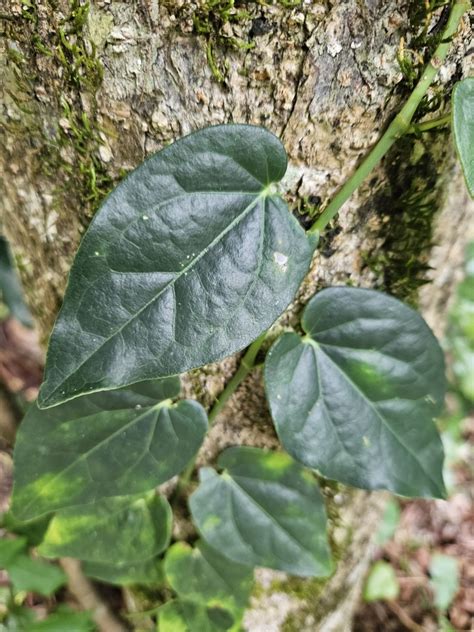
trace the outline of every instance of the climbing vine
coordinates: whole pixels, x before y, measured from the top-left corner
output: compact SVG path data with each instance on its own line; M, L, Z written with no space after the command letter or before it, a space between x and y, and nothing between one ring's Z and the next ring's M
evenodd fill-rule
M302 577L326 577L335 566L326 530L327 514L318 482L321 478L368 490L385 489L404 496L444 498L443 449L434 420L442 409L445 392L443 351L421 316L396 298L371 290L348 287L327 288L312 297L301 316L301 333L283 332L264 355L269 329L292 300L309 267L320 236L352 194L399 139L412 131L412 120L447 53L467 4L455 1L438 45L403 108L356 171L305 231L289 211L277 187L287 168L286 152L280 141L266 129L247 125L228 125L206 128L181 139L146 160L109 195L89 226L73 263L64 302L50 338L44 379L37 402L29 409L17 436L11 530L40 521L42 528L37 550L43 557L74 557L81 560L86 574L115 584L164 583L172 597L155 609L160 631L238 629L252 589L253 568L268 567ZM195 485L195 459L209 427L246 376L262 362L267 400L282 450L271 451L238 445L223 450L214 467L200 467ZM181 398L180 374L246 348L238 369L209 413L196 401ZM473 194L474 79L464 79L454 90L451 116L454 138L469 190ZM195 543L171 542L173 508L189 497L189 512L200 537ZM25 553L26 544L18 538L9 540L3 553L11 569ZM168 498L154 490L177 476L175 492Z

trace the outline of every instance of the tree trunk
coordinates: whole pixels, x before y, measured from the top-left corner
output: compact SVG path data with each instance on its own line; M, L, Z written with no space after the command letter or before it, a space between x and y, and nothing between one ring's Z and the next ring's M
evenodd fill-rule
M0 167L2 226L17 256L28 299L45 341L61 300L71 261L83 232L100 201L124 173L169 142L193 130L216 123L243 122L264 125L282 138L290 158L290 167L284 183L292 208L303 223L347 178L403 102L433 40L423 32L426 18L419 1L361 0L306 2L235 2L238 8L225 9L233 2L210 3L204 0L136 0L132 2L43 0L24 4L18 0L0 0L1 130ZM294 325L302 306L317 289L331 284L350 284L384 289L415 304L432 255L441 260L433 283L423 288L422 305L430 314L430 322L440 328L474 209L463 196L446 129L404 137L344 209L323 238L311 269L294 302L278 324ZM259 571L260 588L245 619L248 630L346 630L369 559L370 544L385 496L329 486L324 490L328 498L332 540L339 567L330 581L289 579L280 574ZM212 429L200 454L200 463L210 463L225 446L240 443L270 448L277 444L265 403L260 372L256 370L237 392ZM186 392L209 406L234 371L237 360L232 358L193 372L186 378ZM452 83L463 74L471 31L465 19L437 85L430 94L443 105ZM456 182L445 205L446 183ZM396 52L405 60L401 74ZM436 30L439 12L429 25ZM176 530L187 528L178 520Z

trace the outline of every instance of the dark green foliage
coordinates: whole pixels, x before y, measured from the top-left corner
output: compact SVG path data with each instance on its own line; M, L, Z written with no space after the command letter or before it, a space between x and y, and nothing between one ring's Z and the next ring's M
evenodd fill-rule
M442 476L443 452L440 437L432 420L443 408L445 389L444 362L442 350L421 316L397 300L375 291L344 287L325 289L311 300L304 311L302 326L307 335L304 339L293 333L284 334L270 350L265 366L265 382L273 418L283 446L300 462L319 471L325 477L367 489L383 488L407 496L443 497L445 492Z
M190 499L190 506L193 518L201 534L208 544L233 561L251 566L263 566L285 571L299 576L326 576L332 571L326 532L326 516L323 500L315 480L311 474L285 454L268 452L254 448L241 447L228 449L219 456L218 466L224 470L220 475L210 468L200 469L200 486Z
M292 300L309 267L319 234L338 210L326 206L308 235L289 212L275 187L286 171L287 157L279 140L261 127L230 125L205 129L185 137L148 159L123 181L106 200L87 231L73 265L63 305L51 337L45 377L38 403L32 406L21 426L15 451L15 477L12 509L2 524L26 537L0 542L0 556L16 590L38 590L50 594L65 582L61 570L26 555L28 540L46 557L71 556L81 560L86 575L115 585L151 585L158 590L157 624L160 632L215 632L239 629L253 587L253 567L263 566L304 577L327 577L333 570L325 506L313 469L326 478L368 489L385 488L406 496L444 496L442 446L433 420L443 406L445 383L442 351L420 315L393 298L367 289L333 288L321 291L306 307L301 323L306 336L286 332L273 345L265 363L265 381L273 419L282 444L291 455L248 447L229 447L219 457L215 468L201 468L199 485L189 499L190 511L202 539L189 544L178 541L165 553L171 538L172 507L154 488L184 471L170 500L181 509L209 418L198 402L177 399L180 389L179 373L219 359L252 344L209 417L211 421L260 358L265 333ZM428 177L422 187L402 182L410 164L390 184L390 199L401 199L392 216L400 231L386 236L387 264L407 264L407 283L385 277L386 287L410 297L423 279L418 255L430 242L436 191L427 192L435 177L429 154L421 155ZM470 186L470 159L461 134L471 118L457 98L464 95L462 86L456 90L454 120L460 157ZM203 7L217 9L225 23L233 20L235 3L214 1ZM38 629L57 630L71 613L57 612ZM88 9L74 2L70 23L81 29ZM210 16L194 22L210 42L213 24ZM73 57L78 53L64 31L58 37ZM407 155L414 157L417 141L409 140ZM39 587L38 568L48 580ZM411 207L424 210L412 218Z
M285 151L278 139L262 128L240 125L210 127L182 139L148 159L115 189L92 221L73 264L64 302L50 339L44 380L38 401L39 407L50 407L87 392L111 389L141 380L172 375L218 359L243 348L269 327L288 305L308 269L315 241L306 235L272 187L285 173L287 162Z
M45 411L33 405L28 412L19 431L15 448L15 474L12 512L18 519L27 520L55 510L98 501L105 498L145 492L166 481L182 470L199 449L207 429L207 417L202 407L196 402L186 400L173 404L169 398L176 397L180 389L179 379L175 377L164 380L140 383L131 387L109 393L96 393ZM38 437L34 443L30 442L33 433Z

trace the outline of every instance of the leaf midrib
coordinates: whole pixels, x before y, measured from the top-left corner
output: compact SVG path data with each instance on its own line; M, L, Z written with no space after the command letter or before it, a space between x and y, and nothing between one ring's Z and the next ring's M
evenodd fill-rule
M83 461L96 451L112 440L118 435L137 423L138 423L147 415L154 410L158 411L164 406L164 402L159 402L159 403L148 408L142 413L123 426L112 433L105 438L88 451L83 453L66 467L59 472L47 483L43 489L47 489L78 464ZM65 508L62 506L43 512L40 514L33 516L33 518L41 516ZM36 495L23 509L23 515L33 505L36 500ZM65 507L71 507L78 506L75 504L73 505L66 505ZM121 409L125 412L132 409ZM76 503L80 505L85 503Z
M51 401L53 395L64 385L67 380L76 373L111 340L116 336L132 322L140 316L140 314L159 298L170 286L174 286L179 279L193 267L237 225L244 219L257 204L262 199L269 197L280 197L277 195L269 195L264 188L241 213L220 233L213 240L209 245L205 248L191 261L151 299L143 306L130 318L108 337L104 339L98 347L67 375L50 394L46 401ZM90 394L107 389L97 389L89 391ZM75 394L62 401L68 401L75 398ZM236 192L224 192L232 194ZM265 213L265 207L262 212Z
M360 396L366 403L370 409L374 411L375 415L379 418L381 423L397 441L407 452L413 459L420 469L431 482L436 490L439 490L439 485L431 476L427 471L423 465L417 458L415 453L404 442L396 433L394 429L390 425L381 414L373 403L358 386L339 366L323 349L324 345L323 343L318 343L321 351L330 362L338 370L345 380Z
M228 480L245 496L268 517L270 521L294 543L300 550L309 553L314 562L314 552L307 548L279 523L276 518L269 513L254 497L241 486L238 483L237 478L242 478L253 482L261 480L259 479L255 479L251 477L239 475L236 477L231 475ZM265 482L273 482L265 479ZM284 486L277 482L277 485ZM293 488L293 491L298 491Z
M319 396L311 408L307 416L308 421L318 403L321 402L321 404L329 418L333 420L325 402L325 393L322 385L321 376L321 372L318 360L318 345L310 345L315 359L315 365L318 382ZM339 427L332 423L338 441L344 450L346 454L348 454L351 461L356 467L360 467L355 458L346 447L343 440L340 436L339 431Z

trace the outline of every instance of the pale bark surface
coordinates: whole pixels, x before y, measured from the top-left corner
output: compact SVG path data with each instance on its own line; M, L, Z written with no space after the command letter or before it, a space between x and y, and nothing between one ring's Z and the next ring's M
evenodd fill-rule
M410 4L394 0L360 0L305 2L294 8L245 3L249 16L224 24L213 21L221 39L233 37L255 45L251 50L213 47L222 69L226 62L225 82L217 82L206 59L205 37L193 33L193 16L202 20L207 2L178 0L92 1L86 22L82 24L68 2L37 1L26 13L18 0L0 0L3 36L0 42L0 205L3 227L19 259L28 299L46 338L63 293L71 260L81 236L101 196L122 174L173 139L206 125L241 121L266 126L282 138L292 163L284 184L294 208L319 200L324 203L350 173L396 111L408 91L395 57L402 37L409 43L415 27L409 21ZM413 299L433 242L435 219L443 204L443 184L452 180L452 151L446 131L404 140L345 207L338 221L325 238L294 304L279 324L296 325L298 312L318 287L343 283L388 289L403 298ZM248 630L346 630L364 572L383 496L328 488L333 539L340 561L338 573L329 583L296 581L262 572L260 593L246 619ZM270 447L277 445L264 400L261 376L257 370L236 394L211 431L200 455L200 463L211 462L223 447L237 443ZM451 284L472 217L472 208L455 190L439 220L436 238L448 254L442 261L444 278L423 289L423 302L435 324L442 322ZM236 367L233 358L192 373L186 381L186 391L209 406ZM440 78L448 86L469 68L470 27L465 19ZM185 532L187 525L178 521L175 532Z

